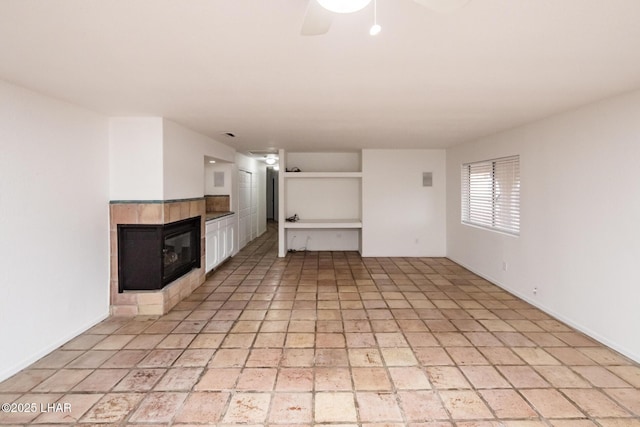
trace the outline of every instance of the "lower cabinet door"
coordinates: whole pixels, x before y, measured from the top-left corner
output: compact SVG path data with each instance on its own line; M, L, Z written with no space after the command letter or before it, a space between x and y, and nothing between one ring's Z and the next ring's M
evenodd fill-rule
M206 265L206 271L209 271L215 267L219 257L218 252L218 247L219 243L218 238L218 230L207 232L205 239Z
M235 246L234 241L235 243L236 226L235 217L229 220L227 228L226 238L227 248L227 256L234 256Z
M206 272L208 272L217 266L229 257L234 256L235 246L235 241L237 225L235 214L233 217L209 222L206 226L205 246L206 258Z
M225 260L227 258L226 243L226 238L227 232L226 227L225 227L221 224L220 231L219 229L218 244L218 264Z

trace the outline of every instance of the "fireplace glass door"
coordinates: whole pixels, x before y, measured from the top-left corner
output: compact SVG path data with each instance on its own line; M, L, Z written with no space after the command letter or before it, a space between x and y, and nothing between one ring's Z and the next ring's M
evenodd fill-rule
M185 220L163 225L118 225L118 269L119 291L134 290L153 290L160 289L193 269L200 267L200 240L201 220L199 216Z

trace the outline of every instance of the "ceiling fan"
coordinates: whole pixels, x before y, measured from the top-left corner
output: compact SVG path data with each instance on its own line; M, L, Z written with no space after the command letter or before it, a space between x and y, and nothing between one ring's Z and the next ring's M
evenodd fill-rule
M320 35L327 33L330 27L336 13L352 13L360 10L367 6L372 0L309 0L305 16L301 30L301 34L305 36ZM453 11L460 8L471 0L411 0L416 3L437 12L446 13Z

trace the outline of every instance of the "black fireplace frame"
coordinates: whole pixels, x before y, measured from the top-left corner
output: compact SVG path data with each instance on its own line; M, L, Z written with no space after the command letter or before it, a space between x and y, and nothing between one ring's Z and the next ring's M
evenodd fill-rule
M158 225L138 224L121 224L117 225L118 249L118 292L148 290L158 290L194 269L201 267L201 217L199 216L171 223ZM189 261L165 276L165 240L189 232L191 250L193 255Z

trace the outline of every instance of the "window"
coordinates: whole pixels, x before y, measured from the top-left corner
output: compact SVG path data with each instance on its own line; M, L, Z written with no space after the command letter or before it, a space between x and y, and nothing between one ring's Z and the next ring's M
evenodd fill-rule
M519 156L512 156L503 158L464 164L462 166L462 223L473 225L514 235L519 235L520 223L520 183Z

